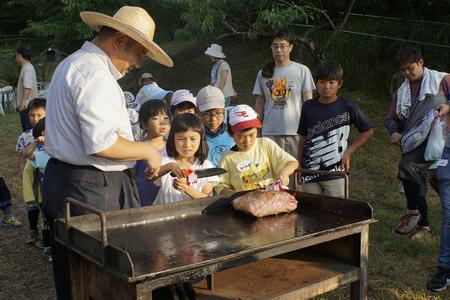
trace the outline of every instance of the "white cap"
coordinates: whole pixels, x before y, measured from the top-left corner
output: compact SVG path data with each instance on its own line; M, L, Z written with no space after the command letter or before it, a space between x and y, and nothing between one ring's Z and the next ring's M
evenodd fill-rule
M200 112L203 112L212 109L221 109L225 108L225 98L223 92L219 88L209 85L200 90L197 94L197 107Z
M196 106L196 99L190 91L186 89L182 89L174 92L174 93L172 96L171 102L171 106L175 106L183 102L190 102Z
M262 128L262 125L258 118L256 113L250 106L243 104L239 105L235 105L228 113L229 117L229 123L231 127L231 131L235 132L250 128Z
M161 88L160 88L156 82L153 82L142 87L139 93L138 94L137 100L139 105L142 105L145 101L150 100L162 100L166 97L168 93L173 93L170 91L165 90Z

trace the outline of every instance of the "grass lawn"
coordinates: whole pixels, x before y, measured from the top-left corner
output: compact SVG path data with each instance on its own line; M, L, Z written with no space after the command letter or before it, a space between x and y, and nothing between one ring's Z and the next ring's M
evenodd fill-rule
M394 234L392 230L405 210L404 194L399 193L396 179L397 165L400 154L398 147L391 146L383 123L389 102L368 94L363 90L348 92L344 90L342 94L355 100L374 125L375 134L372 140L352 158L350 181L350 197L356 200L369 202L373 208L377 223L372 225L370 229L369 272L368 276L369 288L369 299L450 299L450 290L436 295L425 291L425 284L436 272L436 258L439 246L439 232L441 217L439 199L435 192L429 189L429 217L433 231L433 239L426 241L410 241L407 237ZM163 68L151 63L144 66L144 71L150 71L158 80L159 85L165 89L174 90L184 88L192 89L195 93L209 82L210 65L207 58L203 53L207 45L189 46L188 50L175 52L173 58L176 66L172 69ZM262 48L256 45L240 44L233 48L229 45L224 50L232 69L237 91L239 95L231 104L246 103L253 105L254 98L251 94L256 73L264 61L269 59L269 48ZM18 171L17 155L14 150L16 141L20 131L18 113L11 113L4 117L0 117L0 174L6 178L16 200L13 211L17 212L23 209L21 198L21 177ZM325 295L319 299L347 299L347 289L342 289ZM26 239L27 230L20 230L17 239L21 242ZM245 65L238 63L242 58L242 53L246 54ZM122 81L122 86L127 85L128 81ZM24 275L23 282L28 281ZM42 271L49 272L48 268Z

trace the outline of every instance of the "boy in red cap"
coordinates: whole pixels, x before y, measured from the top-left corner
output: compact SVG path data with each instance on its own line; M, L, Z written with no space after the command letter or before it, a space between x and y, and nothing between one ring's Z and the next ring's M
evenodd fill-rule
M278 178L284 186L289 184L289 177L298 167L298 162L294 157L279 147L275 142L268 138L257 138L257 132L262 126L254 110L249 105L237 105L230 110L227 123L227 127L231 136L234 140L236 144L231 150L224 154L219 165L229 172L221 176L221 182L215 187L217 192L221 195L231 194L237 191L249 190L263 188L274 183Z

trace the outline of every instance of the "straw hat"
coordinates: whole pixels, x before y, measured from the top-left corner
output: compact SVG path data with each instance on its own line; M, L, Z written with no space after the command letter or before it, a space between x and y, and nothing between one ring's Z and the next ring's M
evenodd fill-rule
M205 52L206 55L218 58L224 58L226 57L224 53L222 51L222 46L221 46L217 44L211 44L211 46L207 48L207 49Z
M115 29L123 33L142 45L149 51L146 54L148 57L165 66L172 67L173 63L170 57L155 43L153 41L155 29L155 23L149 14L143 9L139 7L129 6L123 6L111 17L107 15L95 12L87 11L80 12L81 19L91 28L97 32L104 26Z

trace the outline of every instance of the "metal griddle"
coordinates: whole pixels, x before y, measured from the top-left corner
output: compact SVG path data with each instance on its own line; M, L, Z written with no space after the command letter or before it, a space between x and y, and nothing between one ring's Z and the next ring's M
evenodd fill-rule
M284 253L290 248L295 249L299 243L311 245L327 241L326 236L333 233L373 222L372 217L372 209L368 203L345 199L313 195L300 192L292 192L299 202L298 208L292 212L258 219L235 211L230 205L207 213L202 213L203 209L220 198L214 197L105 213L82 205L70 198L66 204L66 218L57 220L55 224L55 239L74 252L123 280L130 283L140 281L154 280L154 287L163 286L171 281L202 276L245 263ZM91 214L73 217L69 213L71 204L80 206L88 210ZM176 276L180 276L172 280L164 280ZM308 244L309 239L314 242Z

